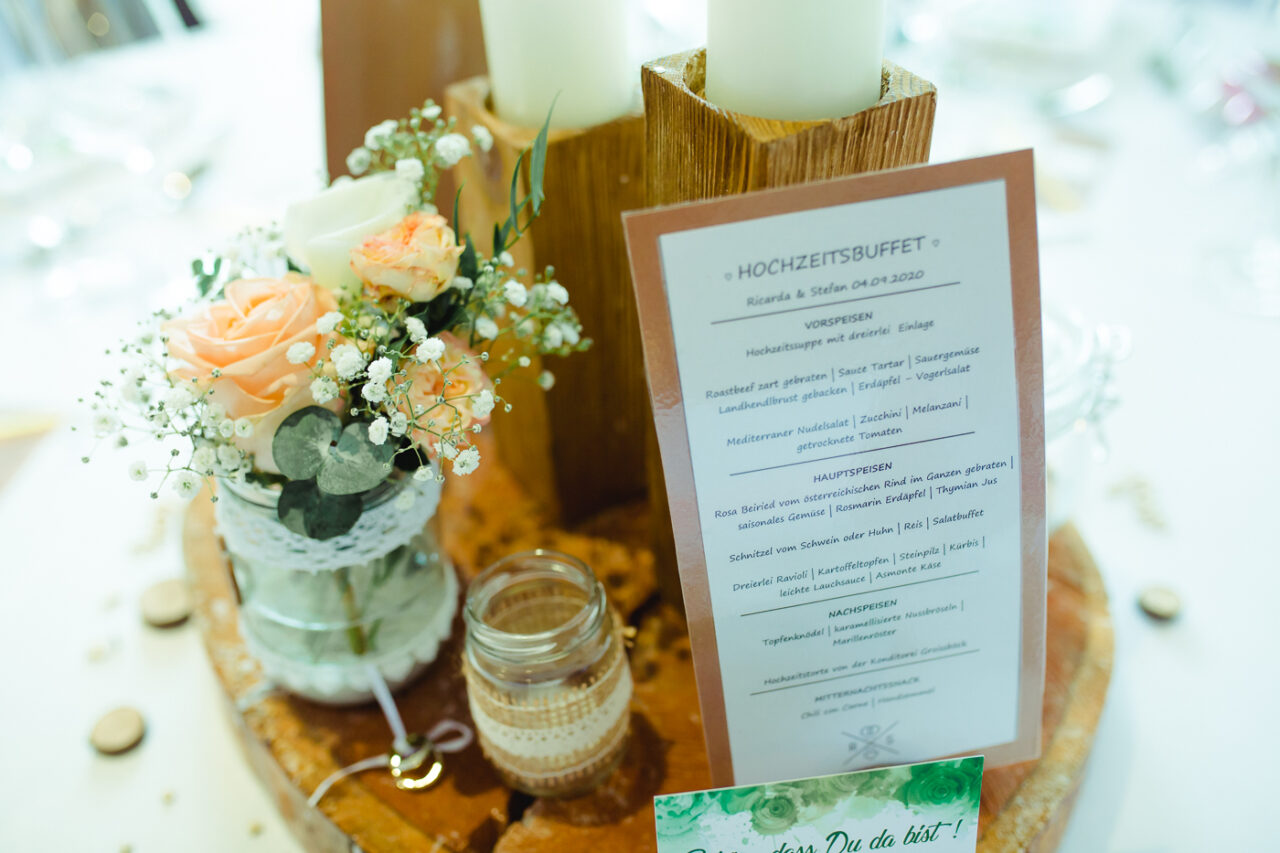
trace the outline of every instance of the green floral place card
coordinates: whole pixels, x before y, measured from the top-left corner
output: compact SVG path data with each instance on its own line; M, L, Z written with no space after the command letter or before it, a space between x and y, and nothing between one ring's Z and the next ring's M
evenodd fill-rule
M972 853L976 847L983 757L971 757L782 782L655 797L658 853L847 853L905 848L933 853Z

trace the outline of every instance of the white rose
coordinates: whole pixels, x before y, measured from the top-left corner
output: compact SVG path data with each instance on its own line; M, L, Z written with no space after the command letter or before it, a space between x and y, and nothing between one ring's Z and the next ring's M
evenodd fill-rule
M290 205L286 211L283 226L286 252L297 265L307 270L316 283L334 292L359 292L361 280L351 268L350 252L368 237L389 229L401 220L416 201L416 186L391 171L336 184L307 200Z

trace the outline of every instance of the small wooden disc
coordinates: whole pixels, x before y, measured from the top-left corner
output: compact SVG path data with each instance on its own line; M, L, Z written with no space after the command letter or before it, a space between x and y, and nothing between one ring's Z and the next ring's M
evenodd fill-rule
M145 722L140 712L130 707L119 707L102 716L93 727L90 736L91 745L101 753L109 755L121 754L134 748L141 742L145 733Z
M1159 621L1170 621L1178 615L1181 609L1181 599L1175 591L1167 587L1161 586L1148 586L1141 591L1139 597L1139 606L1148 616Z
M173 627L181 624L189 618L193 605L189 587L184 579L177 578L154 583L141 596L141 607L143 618L151 626L161 628Z

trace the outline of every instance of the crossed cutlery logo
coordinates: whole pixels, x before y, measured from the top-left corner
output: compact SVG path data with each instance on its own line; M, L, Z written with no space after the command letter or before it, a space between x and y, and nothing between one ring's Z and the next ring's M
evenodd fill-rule
M846 766L858 762L865 763L874 762L884 754L895 756L899 753L894 747L895 740L892 733L898 723L897 721L885 727L875 724L866 725L860 728L857 734L841 731L849 739L848 748L849 753L844 762Z

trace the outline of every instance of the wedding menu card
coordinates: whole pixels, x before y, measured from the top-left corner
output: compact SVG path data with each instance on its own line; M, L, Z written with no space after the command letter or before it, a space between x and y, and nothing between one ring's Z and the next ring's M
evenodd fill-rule
M905 169L628 214L625 220L713 780L718 785L753 783L983 751L992 767L1037 755L1044 670L1046 551L1041 343L1032 157L1027 151L955 163Z

